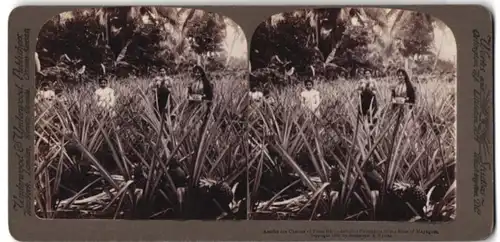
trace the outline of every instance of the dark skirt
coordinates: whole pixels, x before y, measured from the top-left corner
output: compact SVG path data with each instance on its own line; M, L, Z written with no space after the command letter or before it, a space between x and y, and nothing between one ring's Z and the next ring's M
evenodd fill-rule
M170 97L170 94L163 94L157 96L157 100L156 104L158 105L156 107L159 113L168 111L167 110L167 108L172 112L175 106L172 99ZM170 98L170 100L168 99ZM168 102L170 101L170 103ZM168 103L168 107L167 106Z
M361 100L361 104L359 108L359 112L361 116L373 116L377 113L378 109L378 103L376 97L372 92L371 92L366 91L362 92L360 96Z

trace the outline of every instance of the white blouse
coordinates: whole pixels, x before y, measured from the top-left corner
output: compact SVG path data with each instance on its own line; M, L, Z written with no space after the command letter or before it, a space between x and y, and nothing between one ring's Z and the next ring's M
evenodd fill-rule
M115 106L115 93L113 89L108 87L104 87L106 88L100 88L95 91L95 98L97 102L97 106L103 108L111 108Z
M312 111L315 111L318 107L321 101L320 94L317 90L312 89L310 90L305 90L300 94L301 98L301 105L304 107L306 107Z

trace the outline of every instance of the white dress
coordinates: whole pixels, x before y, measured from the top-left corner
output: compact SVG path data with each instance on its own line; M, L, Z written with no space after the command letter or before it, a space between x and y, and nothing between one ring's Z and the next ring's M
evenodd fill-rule
M310 110L319 116L319 110L318 108L321 100L319 91L315 90L316 89L312 89L310 90L305 90L300 94L301 98L301 103L302 107L304 107Z
M97 107L110 111L112 110L112 109L115 105L115 93L113 89L108 87L104 87L106 88L100 88L95 91L95 98Z

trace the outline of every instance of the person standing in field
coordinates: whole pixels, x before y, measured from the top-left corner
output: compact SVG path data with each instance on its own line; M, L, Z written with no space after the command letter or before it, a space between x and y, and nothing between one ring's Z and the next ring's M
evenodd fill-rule
M190 108L196 108L205 101L210 107L213 99L214 93L214 88L212 83L208 79L205 72L202 67L197 65L193 69L193 74L194 82L189 85L188 90L188 104Z
M264 89L263 94L264 102L272 107L276 104L276 101L274 97L272 96L270 91L268 90L270 89Z
M340 81L345 81L346 79L346 72L342 70L341 70L338 75L337 78L338 76L337 80Z
M69 103L68 104L68 99L62 94L64 94L62 89L56 89L55 92L57 102L61 105L67 106Z
M249 100L249 117L253 119L258 117L258 111L262 104L264 98L263 93L259 90L258 90L256 85L255 84L251 84L250 90L248 94Z
M416 91L414 86L413 86L407 73L404 69L400 69L396 71L396 74L398 82L396 86L392 88L391 93L391 100L393 108L395 108L400 105L408 104L411 109L415 103L416 99Z
M134 69L129 73L129 78L133 80L137 80L137 71L138 70Z
M116 114L114 110L114 109L116 102L115 91L111 88L108 85L108 80L105 78L100 78L99 83L99 87L95 92L94 99L96 102L97 107L102 111L108 112L113 118Z
M202 127L200 130L200 137L203 137L202 131L208 123L209 117L211 111L212 103L214 96L214 87L212 83L208 79L204 70L201 66L197 65L193 69L192 75L194 79L194 82L190 84L187 91L188 97L188 113L196 112L198 108L203 108L206 104L206 109L202 115L201 119L203 123Z
M264 96L262 92L258 90L257 89L255 85L252 85L252 86L249 93L250 98L253 103L261 103L261 100L262 102Z
M377 114L378 109L376 83L372 76L371 70L365 70L364 74L364 78L360 80L360 82L358 85L357 90L359 94L360 99L359 114L363 117L367 117L370 125L371 126L376 123L377 119L375 117L376 112Z
M301 104L302 107L308 109L318 117L320 116L320 113L318 108L321 101L320 92L314 89L313 88L313 80L309 79L305 81L305 90L301 92L300 96Z
M171 89L173 84L173 80L167 75L166 68L160 68L160 75L154 78L152 83L150 83L149 88L156 90L156 100L155 107L159 114L163 114L165 111L172 112L174 106L172 102L171 93Z
M405 114L405 106L409 107L410 113L410 122L416 122L420 127L421 136L426 133L427 126L425 122L419 124L415 117L414 112L411 111L416 101L416 89L412 84L409 77L408 73L403 69L398 69L396 72L398 83L392 88L391 92L391 96L392 110L398 112L398 123ZM409 124L410 128L414 124ZM402 131L406 133L406 130ZM415 149L418 150L418 148Z
M41 89L37 91L37 93L35 97L35 104L39 110L39 111L43 112L44 111L52 106L56 96L54 91L50 89L50 86L48 82L43 82L41 85Z

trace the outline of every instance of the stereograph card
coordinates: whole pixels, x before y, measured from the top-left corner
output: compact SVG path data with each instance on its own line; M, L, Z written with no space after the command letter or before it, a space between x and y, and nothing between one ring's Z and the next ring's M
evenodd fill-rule
M74 240L372 240L456 241L485 239L494 232L493 98L493 15L488 9L480 5L354 6L323 6L21 6L12 11L9 21L9 223L12 236L21 241Z

